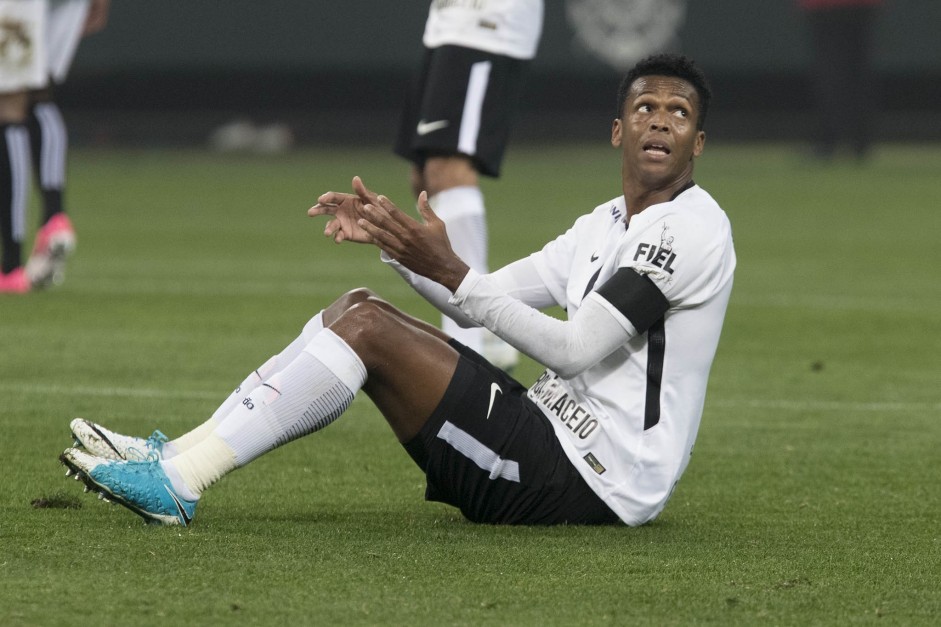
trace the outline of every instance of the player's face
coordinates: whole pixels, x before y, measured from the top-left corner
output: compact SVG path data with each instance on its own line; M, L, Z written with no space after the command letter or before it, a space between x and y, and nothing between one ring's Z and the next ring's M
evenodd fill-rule
M661 189L692 175L692 159L702 154L706 135L695 128L699 113L697 92L691 83L679 78L667 76L645 76L637 79L631 86L620 118L613 122L611 145L622 148L622 170L624 175L650 189Z

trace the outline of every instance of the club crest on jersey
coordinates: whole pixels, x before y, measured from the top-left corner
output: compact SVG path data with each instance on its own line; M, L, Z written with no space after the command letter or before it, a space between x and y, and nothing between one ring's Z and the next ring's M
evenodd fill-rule
M665 222L662 227L660 245L643 242L638 244L633 260L635 261L642 260L643 263L655 266L671 274L675 271L673 264L676 258L676 254L673 250L674 237L668 234L669 228Z

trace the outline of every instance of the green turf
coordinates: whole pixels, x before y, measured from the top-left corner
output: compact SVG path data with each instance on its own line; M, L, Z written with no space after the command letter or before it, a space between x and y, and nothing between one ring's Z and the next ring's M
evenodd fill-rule
M422 318L434 314L364 247L332 245L304 212L320 191L346 189L353 174L407 206L406 167L384 150L304 152L282 157L223 157L195 152L73 151L69 199L81 241L64 286L48 292L0 299L0 457L4 487L0 501L0 624L465 624L580 625L935 624L941 614L941 501L937 484L941 471L941 184L941 148L884 146L867 165L803 163L795 147L709 146L695 176L727 209L735 230L739 269L693 461L661 519L643 528L503 528L471 525L451 508L423 502L423 480L366 398L358 398L345 416L320 434L290 444L224 479L204 496L191 529L151 528L124 509L101 504L64 476L56 455L69 444L67 422L78 414L139 435L158 427L173 437L205 418L246 373L293 338L311 315L348 287L368 285ZM617 153L602 146L513 147L502 182L487 184L493 262L498 265L529 252L566 227L575 216L619 193ZM538 367L524 360L518 376L531 383Z

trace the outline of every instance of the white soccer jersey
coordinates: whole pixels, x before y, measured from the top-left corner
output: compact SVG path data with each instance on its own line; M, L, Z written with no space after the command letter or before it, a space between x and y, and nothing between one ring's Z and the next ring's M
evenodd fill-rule
M529 395L549 418L567 454L587 482L624 522L635 526L650 521L661 512L688 463L701 418L708 378L731 290L735 259L731 229L727 216L707 192L694 185L669 202L653 205L631 218L629 229L624 226L625 202L623 197L610 201L577 220L573 227L530 257L556 302L572 317L586 298L596 299L618 317L629 332L641 331L601 362L566 380L548 371L529 389ZM650 278L667 302L657 305L650 302L663 298L654 290L619 294L609 286L598 291L622 267Z
M45 0L0 0L0 43L2 47L0 54L0 93L10 93L45 87L47 83L46 30L48 8Z
M443 45L456 45L519 59L531 59L535 56L542 29L543 17L543 0L434 0L431 5L422 41L427 48L436 48Z

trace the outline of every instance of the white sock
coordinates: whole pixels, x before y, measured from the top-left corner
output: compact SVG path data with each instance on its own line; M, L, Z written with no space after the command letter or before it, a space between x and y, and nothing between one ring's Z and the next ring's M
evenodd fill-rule
M249 463L259 456L282 445L327 426L344 412L366 380L366 369L359 357L342 339L329 329L318 334L288 366L268 379L247 396L210 435L184 453L161 462L176 489L186 498L194 498L228 472Z
M436 213L446 224L448 236L454 252L472 268L481 273L488 273L488 241L485 206L481 190L475 186L462 186L445 190L429 198L429 202ZM446 333L477 352L482 352L485 330L481 328L461 328L449 318L442 316L441 328Z
M294 360L323 328L323 310L308 321L301 334L277 355L272 357L244 379L217 409L209 419L192 430L165 444L162 453L164 459L169 459L191 448L209 436L216 427L223 422L245 397L253 391L266 379Z

